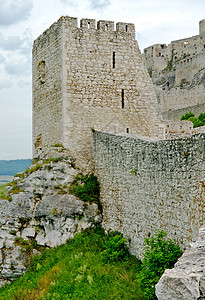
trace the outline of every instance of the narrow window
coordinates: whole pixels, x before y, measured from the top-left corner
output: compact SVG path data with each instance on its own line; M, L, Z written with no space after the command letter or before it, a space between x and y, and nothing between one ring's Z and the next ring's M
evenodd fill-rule
M121 96L122 108L124 108L124 89L122 89Z
M113 68L115 68L115 52L113 52Z
M129 133L129 128L127 128L127 133Z
M128 25L126 25L125 30L126 28L126 33L128 30Z
M105 27L105 31L108 31L108 24L106 24Z

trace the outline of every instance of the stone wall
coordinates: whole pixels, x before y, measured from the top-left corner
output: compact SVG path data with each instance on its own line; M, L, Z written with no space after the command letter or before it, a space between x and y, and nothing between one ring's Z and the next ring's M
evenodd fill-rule
M119 133L137 133L144 136L161 137L163 132L160 126L161 121L157 111L157 100L153 85L146 70L135 36L134 24L126 23L117 23L115 31L114 22L102 20L97 22L93 19L81 19L80 29L77 25L77 18L62 17L45 32L34 42L33 57L33 78L34 86L33 90L34 112L34 147L40 134L43 145L60 142L66 147L77 160L81 168L84 169L84 163L92 164L92 128L99 130L106 130ZM40 79L37 71L40 61L45 61L45 83ZM55 89L53 88L55 79L57 82ZM51 102L53 108L49 109Z
M159 106L161 112L172 110L172 115L174 115L174 110L182 109L185 108L185 112L187 112L190 106L195 106L204 102L205 72L205 44L204 23L203 19L199 24L199 35L193 36L191 37L173 41L169 45L161 44L156 44L144 49L144 54L146 66L150 74L155 85Z
M196 239L197 233L205 218L204 208L205 192L205 134L201 134L174 140L157 141L145 139L144 140L131 136L116 135L99 132L94 133L94 150L96 173L101 185L101 199L103 206L103 226L107 229L117 230L123 233L129 242L131 251L138 256L142 254L144 238L158 229L163 229L168 232L169 237L177 240L182 248L187 247L191 241Z
M175 109L164 111L161 113L164 120L169 120L178 121L182 118L180 117L185 114L185 113L190 111L196 115L194 116L200 116L198 115L205 111L205 103L201 103L194 106L190 106L183 108L179 109Z
M62 51L61 47L62 41L62 33L57 23L55 23L35 41L33 45L33 60L32 64L33 76L32 82L33 86L33 143L34 150L37 147L41 147L44 145L52 145L56 143L62 143L62 70Z

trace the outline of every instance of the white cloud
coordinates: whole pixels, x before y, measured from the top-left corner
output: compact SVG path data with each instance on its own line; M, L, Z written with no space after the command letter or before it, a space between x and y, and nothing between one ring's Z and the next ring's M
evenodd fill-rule
M3 26L7 26L18 23L18 22L23 21L30 15L31 10L33 6L33 4L32 0L14 0L16 1L10 0L0 0L0 8L1 6L0 13L0 25Z
M92 9L98 9L96 10L100 9L101 10L108 7L111 3L110 0L91 0L90 3L91 10Z

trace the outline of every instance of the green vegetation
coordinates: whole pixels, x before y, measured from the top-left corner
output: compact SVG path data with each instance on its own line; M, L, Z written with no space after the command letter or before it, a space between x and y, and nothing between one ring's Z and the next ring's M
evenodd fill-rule
M165 239L167 234L163 231L157 231L153 237L149 237L145 239L145 249L144 258L142 262L142 270L139 276L140 287L144 293L145 298L143 299L150 300L157 299L155 292L155 286L159 280L163 273L165 269L169 269L173 267L178 258L183 254L179 247L176 243L169 239Z
M4 160L0 160L0 175L8 175L13 176L17 173L19 172L23 172L26 168L28 168L32 161L28 159L20 159L18 160L8 160L10 161Z
M188 112L184 115L182 115L181 120L187 120L192 122L193 123L193 127L196 128L196 127L205 126L205 113L201 113L198 117L194 117L196 116L190 111L191 112Z
M0 289L0 299L4 300L19 299L26 300L81 299L139 299L153 300L157 299L155 295L155 285L166 268L171 268L182 253L177 245L169 239L165 239L166 235L165 231L159 231L152 237L145 238L145 254L142 262L130 254L126 245L125 240L119 232L109 232L107 235L101 227L96 227L75 235L74 239L68 240L66 244L51 249L39 248L35 241L25 241L21 238L16 238L16 245L19 245L23 254L27 256L27 265L29 269L24 275L11 284L6 285ZM34 256L31 261L31 255L34 248L43 251L42 255Z
M13 181L7 184L0 186L0 199L5 199L9 201L12 201L12 197L10 197L14 194L17 194L21 192L22 190L19 188L16 180ZM11 188L9 190L6 194L6 188L7 186Z
M57 162L62 160L62 158L58 158L58 157L56 158L51 158L44 160L40 163L37 162L31 165L31 167L25 170L26 171L22 173L18 173L13 176L16 177L25 178L27 177L32 173L44 167L42 166L45 166L45 168L50 169L51 169L50 163L53 162Z
M0 188L0 199L5 199L6 195L6 188L7 184L3 185L1 185Z
M82 200L86 202L93 203L97 203L100 210L102 209L99 199L100 189L99 184L97 180L97 177L93 175L95 174L89 174L91 175L81 176L76 176L75 179L69 188L69 192L77 197Z
M113 240L114 235L105 235L103 229L99 228L95 228L76 235L74 239L70 240L64 245L51 249L45 250L42 255L33 258L29 271L10 285L0 288L0 299L9 300L13 299L36 300L40 299L44 300L63 299L101 299L105 300L126 299L144 299L136 277L140 270L140 261L134 257L130 255L113 262L109 260L105 262L102 253L107 249L106 243L109 243L109 239Z
M111 262L116 262L124 259L128 257L129 257L129 253L125 238L119 233L113 232L114 233L110 233L110 235L109 239L105 243L103 252L101 254L103 258L104 261L106 262L110 261Z

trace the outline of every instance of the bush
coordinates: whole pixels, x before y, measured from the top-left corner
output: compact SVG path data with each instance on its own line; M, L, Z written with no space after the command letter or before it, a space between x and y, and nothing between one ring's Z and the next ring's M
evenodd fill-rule
M76 176L76 177L74 181L71 185L68 191L83 201L93 203L93 202L98 204L98 206L100 205L99 200L100 189L99 184L97 180L97 177L93 175L95 174L89 174L91 175L81 176Z
M128 247L127 247L125 238L123 238L122 234L118 233L115 233L110 236L108 241L106 243L105 241L104 250L101 254L105 262L109 262L107 261L114 262L119 261L129 256Z
M157 299L155 292L155 286L159 280L163 273L165 269L169 269L173 267L178 258L183 254L178 245L170 239L165 240L166 234L163 230L155 232L154 237L149 237L145 239L145 249L144 258L142 262L142 270L140 274L139 280L140 282L140 286L144 294L146 300L150 300Z
M198 116L200 117L195 117L193 113L191 111L189 112L184 115L182 115L181 120L185 120L190 121L193 123L193 127L196 128L196 127L205 126L205 113L202 113Z
M191 117L194 117L194 114L190 111L188 112L184 115L181 116L181 120L187 120Z

